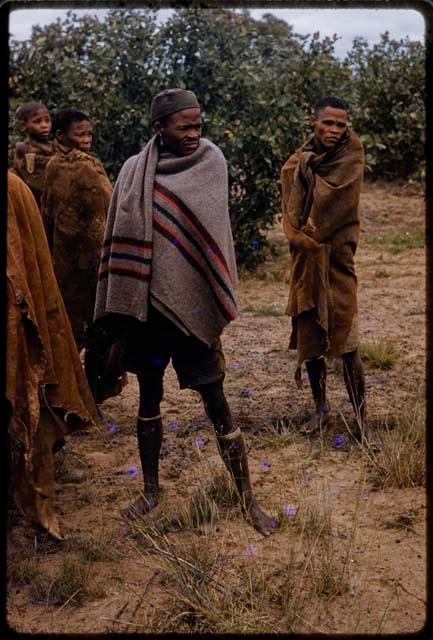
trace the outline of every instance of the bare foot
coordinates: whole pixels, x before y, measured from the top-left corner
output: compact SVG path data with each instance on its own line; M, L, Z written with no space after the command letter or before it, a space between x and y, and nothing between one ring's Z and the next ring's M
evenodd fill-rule
M261 509L254 498L253 498L249 508L248 513L251 519L253 527L261 534L266 537L272 534L275 529L278 528L278 524L279 524L277 520L269 516L264 512Z
M324 409L319 412L316 411L312 416L301 428L301 433L306 435L314 433L318 431L329 423L330 420L329 409Z
M140 516L145 515L155 508L158 503L158 495L153 494L149 494L146 496L142 495L130 505L121 511L121 516L126 519L133 520Z

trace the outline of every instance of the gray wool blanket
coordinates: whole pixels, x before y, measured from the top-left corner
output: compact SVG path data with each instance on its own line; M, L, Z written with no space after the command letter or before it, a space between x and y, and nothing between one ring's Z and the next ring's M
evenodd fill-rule
M237 284L237 273L228 207L228 186L226 162L220 148L203 138L197 150L188 156L180 157L159 150L155 135L139 154L128 159L120 171L114 190L108 214L98 279L95 309L95 320L109 314L125 314L146 322L149 301L183 330L210 345L218 338L226 324L236 317L235 288Z

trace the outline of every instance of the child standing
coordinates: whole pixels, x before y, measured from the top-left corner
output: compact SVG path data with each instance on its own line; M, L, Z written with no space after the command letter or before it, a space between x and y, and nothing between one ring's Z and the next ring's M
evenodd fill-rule
M20 128L27 133L26 139L16 144L12 171L22 179L30 188L39 207L44 186L46 168L47 164L54 154L57 146L56 142L50 139L52 126L51 120L48 110L43 104L36 102L28 102L19 107L16 113Z
M112 186L101 162L91 153L92 135L90 120L86 114L73 109L67 109L58 113L54 120L54 129L57 142L57 151L47 165L45 190L42 198L41 211L52 256L54 269L70 320L75 339L79 350L87 346L87 329L92 323L99 263L103 240L105 222L112 191Z

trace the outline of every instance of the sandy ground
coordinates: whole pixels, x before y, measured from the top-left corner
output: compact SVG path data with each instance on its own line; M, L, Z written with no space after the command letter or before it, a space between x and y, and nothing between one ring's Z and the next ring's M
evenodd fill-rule
M248 446L251 475L259 503L275 516L285 508L294 513L311 500L332 522L324 532L326 545L342 587L309 595L309 585L317 585L317 578L306 572L302 583L304 593L293 628L299 632L354 633L411 633L424 625L426 592L425 530L426 498L424 487L376 488L366 458L348 436L343 414L350 425L351 407L345 392L340 361L330 363L327 383L334 421L323 438L296 435L284 443L275 436L277 426L298 425L307 415L312 403L307 383L299 392L294 383L295 355L288 351L289 319L284 313L288 290L284 279L288 252L278 226L270 234L278 254L253 276L242 277L239 292L241 315L224 333L223 344L227 363L226 392L236 423L241 426ZM54 545L16 519L10 533L10 551L32 549L32 562L54 579L66 557L79 558L89 571L97 592L78 603L75 596L67 603L51 603L48 591L37 599L31 581L11 580L8 593L8 624L19 632L119 633L194 629L190 620L173 618L178 604L173 577L156 551L147 554L135 529L122 526L119 512L140 489L140 473L134 478L130 467L140 467L134 432L139 390L133 375L120 396L106 401L102 408L115 426L70 439L59 457L56 501L66 542ZM404 248L396 254L390 250L389 233L410 234L423 228L424 211L422 195L395 188L366 185L362 197L362 232L356 260L358 274L361 343L384 338L395 343L401 354L395 367L388 371L366 365L368 413L374 439L384 420L416 401L423 407L425 306L424 293L424 248ZM165 511L176 513L205 480L223 472L212 430L197 394L179 390L171 365L166 372L163 411L165 430L160 473ZM167 538L181 553L202 540L225 556L225 581L235 581L241 566L263 575L263 603L288 574L288 558L294 549L299 556L310 552L295 526L287 524L266 540L253 529L236 508L218 519L213 527L167 532ZM282 633L290 627L278 597L268 606L269 630ZM82 541L88 539L112 550L114 557L84 558ZM343 434L347 444L337 447L334 436Z

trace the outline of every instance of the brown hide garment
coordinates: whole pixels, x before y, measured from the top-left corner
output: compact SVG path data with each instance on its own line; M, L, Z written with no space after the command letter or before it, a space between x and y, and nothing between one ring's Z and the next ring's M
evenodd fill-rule
M34 520L54 535L59 537L58 522L53 510L54 483L53 444L71 431L88 427L97 421L97 412L82 367L66 312L54 274L45 233L37 205L28 187L16 176L9 172L8 177L7 262L7 364L6 395L10 408L9 422L12 450L20 449L19 461L12 471L16 502L22 510L33 516Z
M38 206L40 206L42 194L44 189L46 166L57 150L57 141L39 142L28 137L24 142L18 143L15 152L12 171L22 179L30 188L36 200Z
M59 150L47 165L46 180L46 188L42 198L41 211L52 255L55 274L66 306L76 342L79 349L86 345L86 328L92 324L99 264L104 234L105 221L112 192L112 186L100 161L91 155L75 149L70 149L59 144Z
M348 131L334 149L318 154L313 135L285 163L281 172L283 228L290 245L289 296L287 314L292 317L293 329L290 341L290 347L298 350L298 365L295 377L300 387L301 381L301 365L307 359L325 355L337 356L357 348L357 282L354 266L354 258L359 236L358 206L363 175L364 155L362 143L352 131Z

